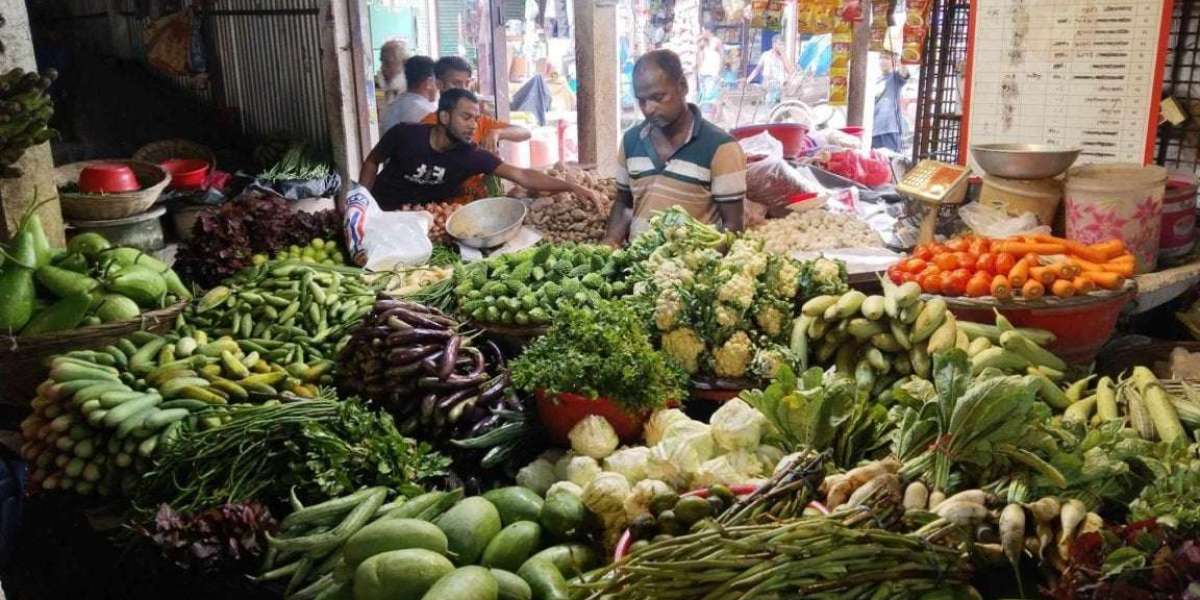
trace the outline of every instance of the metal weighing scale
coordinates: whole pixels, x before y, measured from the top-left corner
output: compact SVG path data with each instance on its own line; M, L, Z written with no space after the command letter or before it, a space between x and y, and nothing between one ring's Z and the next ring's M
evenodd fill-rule
M918 201L925 207L925 213L921 222L917 243L924 244L933 241L940 206L961 203L966 194L969 171L967 167L927 159L921 161L913 168L907 172L895 187L896 191L904 197Z

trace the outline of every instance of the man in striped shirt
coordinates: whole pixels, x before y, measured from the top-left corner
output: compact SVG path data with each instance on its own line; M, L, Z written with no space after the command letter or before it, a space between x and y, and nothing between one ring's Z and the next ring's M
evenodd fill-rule
M735 139L715 125L703 119L698 108L686 102L687 82L678 56L667 50L656 50L643 55L635 64L633 81L635 94L645 120L624 133L619 154L616 180L618 195L609 217L605 242L615 246L645 230L653 214L677 205L701 222L722 225L726 230L739 231L743 228L743 202L746 189L744 153Z

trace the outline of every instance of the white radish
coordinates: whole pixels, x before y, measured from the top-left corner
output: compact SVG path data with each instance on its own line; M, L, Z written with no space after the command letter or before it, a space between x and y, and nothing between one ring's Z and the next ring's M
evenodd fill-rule
M898 476L892 473L885 473L874 478L854 491L849 498L846 504L850 506L858 506L862 505L876 493L884 493L894 499L900 499L902 494Z
M1084 519L1087 513L1087 508L1082 502L1076 499L1069 499L1063 506L1060 515L1060 529L1058 543L1058 556L1065 561L1069 556L1070 545L1073 540L1076 529Z
M1020 504L1010 503L1002 510L998 524L1000 536L1000 543L1007 558L1014 568L1018 565L1025 535L1026 519L1025 510Z
M940 490L935 490L930 493L928 504L930 511L936 510L938 506L946 500L945 493Z
M1040 523L1047 522L1052 522L1058 518L1061 510L1060 504L1056 498L1048 496L1026 505L1036 521Z
M939 505L934 512L940 517L956 525L965 526L970 526L983 520L988 514L986 507L978 503L961 500L951 501L947 500Z
M904 493L903 502L903 507L907 510L924 510L928 507L929 493L927 486L919 481L914 481L907 486Z

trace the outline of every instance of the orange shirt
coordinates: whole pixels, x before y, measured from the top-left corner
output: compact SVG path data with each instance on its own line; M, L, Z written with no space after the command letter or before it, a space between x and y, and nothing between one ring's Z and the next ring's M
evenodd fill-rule
M458 203L470 201L488 196L484 175L478 175L465 180L461 186L462 194L450 200ZM485 115L481 115L478 120L473 142L477 144L481 143L484 137L495 131L507 128L509 124ZM437 124L436 113L430 113L420 122L424 124Z

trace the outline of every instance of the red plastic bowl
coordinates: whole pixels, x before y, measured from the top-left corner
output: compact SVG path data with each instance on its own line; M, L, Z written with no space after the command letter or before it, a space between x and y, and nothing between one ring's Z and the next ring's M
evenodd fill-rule
M610 400L602 397L591 399L585 396L569 393L560 393L556 395L548 395L539 390L535 394L540 419L550 435L553 442L564 447L569 447L568 434L575 425L586 417L594 415L601 416L608 420L622 442L627 444L638 442L646 416L629 413Z
M169 159L159 165L171 175L170 187L174 189L199 189L203 187L208 175L209 165L207 161L199 159Z
M840 128L840 131L847 134L855 136L861 136L864 131L864 128L860 126L849 126Z
M613 563L618 562L627 554L634 541L630 530L626 528L623 532L614 549ZM758 486L748 484L730 485L730 491L736 496L745 496L756 491ZM692 496L707 498L709 494L708 488L702 488L682 494L683 497ZM816 510L825 516L831 512L820 502L812 501L807 506Z
M800 156L810 149L811 141L808 137L808 127L802 124L790 123L779 123L775 124L768 124L752 125L736 128L728 132L736 139L745 139L766 131L782 143L785 157L792 158Z
M142 189L133 170L126 164L101 162L85 166L80 173L78 185L81 191L85 193L119 193L135 191Z

